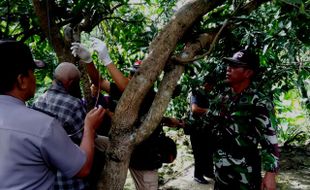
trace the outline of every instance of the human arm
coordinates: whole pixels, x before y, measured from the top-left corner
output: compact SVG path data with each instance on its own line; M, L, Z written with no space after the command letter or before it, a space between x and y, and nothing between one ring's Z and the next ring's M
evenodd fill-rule
M129 79L122 74L124 73L120 72L120 71L114 64L110 64L106 66L106 67L112 78L115 83L121 92L123 92L128 84L129 83Z
M129 79L123 75L123 74L115 65L110 58L106 44L102 41L96 38L93 38L93 41L92 46L95 52L96 51L98 53L99 57L103 64L107 69L113 80L116 84L120 91L124 91L129 81Z
M262 181L261 188L263 189L272 190L276 189L276 182L275 177L279 169L279 151L276 134L276 121L272 103L266 99L261 99L256 105L255 111L256 115L255 120L258 131L260 135L260 143L262 147L262 159L263 167L266 172L264 177Z
M105 79L101 76L99 72L95 66L92 59L90 51L86 48L83 44L75 42L76 43L72 43L71 49L74 57L78 57L82 60L80 61L86 63L87 72L93 84L97 86L97 87L100 86L100 89L105 90L103 91L109 92L110 90L110 85L109 81Z
M80 147L85 153L86 155L86 161L82 167L76 175L76 177L84 177L88 175L91 169L93 161L94 151L94 147L95 131L100 125L106 110L101 107L98 108L95 108L90 111L86 116L85 120L84 121L84 131Z
M208 110L209 109L199 106L199 102L202 102L201 97L192 95L191 98L191 110L194 116L201 116L207 112Z
M200 116L207 112L209 110L205 108L203 108L198 106L198 105L194 103L192 104L191 105L191 110L194 115L196 115Z
M55 118L53 120L44 133L42 139L40 143L40 154L43 158L47 166L59 170L65 177L71 178L74 176L81 177L85 177L89 173L92 163L93 156L94 138L94 130L98 127L102 120L105 112L104 108L99 108L95 110L91 110L89 114L86 117L84 127L84 132L82 140L80 147L74 143L68 136L67 132L63 129L63 124L59 122L59 120ZM69 159L68 154L70 157Z
M88 65L87 63L87 71L94 85L98 86L100 80L100 87L100 88L109 93L111 89L110 88L110 83L108 80L104 79L100 76L99 77L99 73L98 71L93 63L89 63ZM106 66L106 67L113 80L117 86L120 91L123 92L125 89L129 81L129 79L124 76L117 67L113 64L110 64Z
M87 63L86 69L87 67L87 72L90 77L93 84L98 88L99 85L101 87L99 88L109 93L110 91L110 83L109 81L105 79L101 76L100 75L93 62L92 62L88 64Z
M161 122L164 126L165 125L169 127L173 127L182 128L185 126L185 122L182 120L181 120L174 118L167 117L163 117Z
M125 77L113 63L111 59L110 58L106 44L102 41L98 39L94 38L92 38L93 42L92 43L92 47L98 54L99 59L101 60L103 64L107 69L112 78L120 90L121 91L123 92L127 85L129 81L129 79ZM91 53L89 51L86 47L79 43L72 43L72 48L71 46L72 53L75 57L76 56L80 57L83 62L88 63L87 66L87 71L93 83L97 86L98 86L100 80L100 88L108 92L110 91L110 83L106 80L101 77L98 71L93 63L93 61L91 57Z

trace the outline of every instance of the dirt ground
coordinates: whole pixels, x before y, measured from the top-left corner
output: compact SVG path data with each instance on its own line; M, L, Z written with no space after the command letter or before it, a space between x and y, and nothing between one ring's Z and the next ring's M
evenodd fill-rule
M193 179L193 157L191 153L191 149L189 147L189 140L186 136L182 139L178 139L178 155L176 160L171 164L164 165L159 171L159 178L160 190L212 190L214 183L211 179L209 184L205 185L197 183ZM298 147L289 147L281 148L280 167L279 175L277 177L277 190L310 190L310 144L307 145ZM131 177L129 176L127 180L125 185L124 190L135 190ZM172 137L178 134L171 134Z
M282 147L281 152L280 163L281 169L277 178L277 190L310 190L310 143L308 146L300 147L292 147L284 149ZM214 182L211 180L209 185L203 185L198 183L193 180L193 172L194 168L192 164L180 172L174 177L166 181L160 188L162 190L212 190L213 188Z

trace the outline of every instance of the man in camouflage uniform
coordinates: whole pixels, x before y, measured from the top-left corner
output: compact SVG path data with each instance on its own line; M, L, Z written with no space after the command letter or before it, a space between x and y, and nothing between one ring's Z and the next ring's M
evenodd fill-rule
M278 167L279 154L275 128L275 117L272 103L267 96L259 92L253 87L252 80L259 68L259 57L247 50L241 50L229 58L224 58L224 62L228 63L226 74L226 79L230 86L230 92L219 96L214 100L212 105L208 114L208 119L212 119L215 123L213 133L215 137L216 150L214 154L215 176L215 189L221 190L230 189L254 189L261 189L276 190L276 185L275 178ZM266 172L263 180L261 177L261 161L263 164L263 168ZM261 151L258 150L258 143L261 147Z

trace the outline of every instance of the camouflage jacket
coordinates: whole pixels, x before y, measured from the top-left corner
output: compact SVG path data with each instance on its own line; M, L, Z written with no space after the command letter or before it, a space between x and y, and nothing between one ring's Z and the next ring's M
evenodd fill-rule
M263 94L256 92L253 88L249 88L240 94L227 93L213 99L206 119L214 124L213 133L215 136L217 149L214 156L215 168L220 169L226 168L229 170L234 170L238 173L250 173L260 171L260 156L265 171L276 172L278 169L279 154L276 135L276 123L273 105L269 98ZM241 175L239 180L247 183L248 179L242 179L245 175ZM259 143L262 151L259 154L258 147ZM253 167L257 167L256 171L254 171ZM228 174L228 171L223 172Z

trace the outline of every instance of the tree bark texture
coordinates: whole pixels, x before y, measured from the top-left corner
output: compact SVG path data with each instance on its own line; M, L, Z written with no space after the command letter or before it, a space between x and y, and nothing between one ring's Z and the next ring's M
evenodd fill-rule
M156 102L155 106L159 106L159 113L152 112L151 108L148 118L138 130L138 133L134 130L133 125L138 115L139 108L143 99L152 86L155 81L164 68L167 61L175 49L177 43L182 37L186 30L189 29L196 20L225 1L217 1L195 0L185 5L174 15L172 19L163 29L150 45L149 54L143 61L142 65L128 85L116 108L112 121L112 126L110 135L111 141L111 145L107 151L106 165L101 176L101 179L98 185L98 189L113 190L122 190L124 185L127 173L128 165L123 163L129 163L128 158L130 158L131 153L134 146L146 138L151 134L156 126L160 122L162 115L168 104L173 90L179 77L182 73L184 68L180 66L176 68L175 72L180 73L175 77L167 75L167 81L174 79L173 84L165 83L170 85L170 90L165 92L165 86L161 87L164 91L157 94ZM163 102L158 98L165 97ZM157 115L153 120L153 114ZM151 125L149 124L155 122Z
M59 63L64 62L68 62L75 63L79 61L72 56L70 48L72 42L77 40L80 36L80 31L78 25L75 29L71 29L71 35L70 39L67 39L60 33L61 29L56 23L55 18L51 15L55 14L49 14L53 11L52 6L52 1L33 0L34 9L39 19L41 29L43 30L45 34L52 46L58 58ZM85 66L80 64L79 69L82 75L81 81L83 94L87 103L88 101L87 108L88 112L93 107L91 94L90 89L91 85Z
M178 42L192 25L206 13L225 2L224 0L193 0L184 5L172 18L170 22L166 25L152 42L149 48L149 55L143 60L143 64L128 85L117 106L116 111L113 117L110 138L111 142L106 155L106 164L104 170L101 175L101 179L98 185L98 189L113 190L123 189L127 174L131 153L134 147L150 135L159 123L170 100L173 91L178 81L184 70L184 65L177 64L175 60L170 58L174 51ZM70 49L71 44L67 42L61 34L60 29L49 13L51 7L48 1L33 0L36 13L39 18L41 27L51 43L58 57L60 62L65 61L74 62L75 60L71 54ZM139 108L145 96L168 63L172 64L169 68L165 70L165 74L151 108L148 114L140 128L136 129L132 127L138 116ZM187 46L181 55L181 58L193 58L199 50L211 44L215 34L202 34L196 43ZM256 0L242 7L243 13L249 13L260 5L269 0ZM86 80L83 87L91 87L87 83L88 79L83 79ZM82 72L85 77L85 73L82 68Z
M167 64L164 76L161 82L157 93L150 109L146 118L141 126L137 132L136 137L136 145L142 141L152 133L156 128L160 122L165 111L168 105L172 95L174 91L178 81L184 71L184 64L180 64L173 59L170 59ZM180 57L187 59L194 58L197 54L199 52L204 48L210 45L213 41L215 34L201 34L198 38L194 40L194 43L188 44L181 53Z
M61 31L60 29L55 22L55 20L52 15L53 14L49 14L53 11L51 8L51 3L52 1L33 0L34 9L39 19L41 29L43 30L46 36L49 40L49 41L52 45L60 62L66 61L69 62L73 62L73 58L70 51L70 46L66 45L60 32Z

